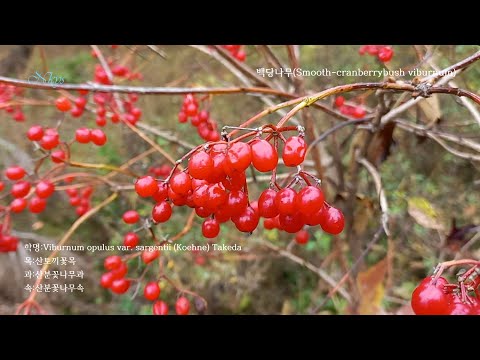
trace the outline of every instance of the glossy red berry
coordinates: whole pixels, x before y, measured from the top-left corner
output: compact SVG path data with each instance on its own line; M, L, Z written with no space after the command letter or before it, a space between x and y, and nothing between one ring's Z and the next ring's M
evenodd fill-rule
M282 155L283 160L285 165L291 167L300 165L304 160L306 153L307 147L305 142L303 138L298 136L293 136L286 140L284 147Z
M379 49L378 52L377 56L380 61L385 63L386 62L390 61L392 59L394 52L392 48L388 46L384 46Z
M76 141L83 144L88 143L91 141L90 134L90 129L86 128L82 127L84 128L78 128L75 132L75 137Z
M323 222L320 224L323 230L329 234L336 235L342 232L344 228L345 223L344 222L344 216L342 212L338 209L333 207L329 207L326 211L324 215Z
M87 99L84 97L79 97L75 99L75 105L79 108L83 109L86 105L87 103Z
M153 207L152 212L152 216L153 220L157 223L161 223L165 222L169 220L172 214L172 210L171 206L168 202L164 201L162 202L157 204Z
M72 106L70 100L65 97L60 97L55 100L55 104L58 110L63 111L61 112L66 112L70 110Z
M111 271L112 275L114 279L119 279L124 278L128 271L128 268L126 264L122 262L121 262L119 266L115 269Z
M153 314L156 315L168 315L168 305L163 301L156 301L153 305Z
M98 146L102 146L106 143L107 139L106 135L105 134L102 130L98 129L92 129L90 135L90 139L94 144Z
M157 282L150 282L145 285L144 292L144 296L147 300L152 301L153 301L157 300L160 295L161 291L159 286Z
M130 232L124 235L123 245L131 248L135 248L138 244L139 242L139 238L137 234L132 232Z
M202 233L205 238L214 238L218 235L220 231L220 227L219 224L216 219L212 218L205 220L202 225Z
M134 210L129 210L124 213L122 217L124 222L128 224L133 224L139 221L140 219L140 217L138 213Z
M301 230L296 234L295 239L296 243L303 245L307 243L308 243L309 237L309 235L307 231L305 230Z
M37 125L30 127L27 133L27 136L29 140L34 141L40 141L42 138L44 134L43 128L41 126Z
M214 163L212 159L209 154L204 151L199 151L192 155L189 160L188 165L188 170L190 175L194 178L199 179L204 179L202 180L208 179L214 169Z
M295 204L298 210L299 211L306 215L315 213L320 210L323 206L324 202L324 195L321 189L313 186L307 186L298 192L295 199Z
M117 255L113 255L106 257L104 261L104 268L109 271L118 269L122 264L123 263L121 257Z
M23 211L26 208L27 204L27 200L24 198L15 198L10 204L10 208L13 213L19 213Z
M180 111L178 114L178 121L181 123L186 123L188 120L188 116L184 113L186 112Z
M180 172L175 174L174 174L170 180L169 185L172 191L180 195L185 195L190 191L192 187L191 180L190 176L186 173L184 172Z
M45 134L40 141L39 144L43 149L47 150L51 150L57 146L59 145L59 138L58 133L54 133L50 132L52 133L45 133Z
M278 163L278 156L277 152L273 146L268 141L261 139L263 140L254 140L251 145L252 160L252 164L258 171L263 172L267 172L275 169Z
M418 315L443 315L449 313L448 299L448 295L442 290L447 281L441 277L436 284L432 284L432 277L427 277L419 284L412 294L411 303L413 311Z
M251 150L250 146L242 142L238 142L233 144L227 152L226 161L228 165L232 170L236 170L241 172L247 169L251 163L252 157Z
M112 282L111 288L112 292L116 293L117 294L123 294L127 292L130 286L130 281L124 278L120 278L122 279L117 279Z
M471 304L463 303L459 296L455 295L448 295L448 303L449 301L447 313L449 315L473 315L475 309L474 308Z
M284 188L277 193L275 200L275 205L278 210L279 214L292 215L298 211L296 204L296 199L297 193L291 188Z
M30 212L35 213L40 213L44 211L46 206L46 200L38 197L33 197L32 199L31 197L29 204L29 208Z
M259 221L259 217L258 212L254 210L251 206L247 206L242 213L238 215L232 216L232 220L239 231L245 232L249 233L254 231L258 225Z
M101 275L100 284L102 287L107 289L111 287L114 280L113 274L110 272L108 272Z
M160 251L156 249L152 250L145 250L143 251L141 256L142 260L145 264L149 264L160 256Z
M303 214L299 212L294 213L296 214L280 214L279 217L279 222L281 229L289 233L296 233L300 231L303 227L305 224L305 219Z
M175 307L177 315L186 315L189 313L190 309L190 304L189 300L185 297L181 296L183 297L179 297L176 302Z
M268 218L272 218L278 215L279 213L275 200L278 193L272 189L265 189L261 194L258 200L258 209L260 217Z
M61 163L65 161L66 159L66 153L62 150L54 150L56 151L52 151L51 156L52 161L55 163Z
M29 182L28 181L20 180L13 185L11 189L11 193L13 197L17 198L21 198L25 197L29 193L31 186Z
M35 191L36 195L41 198L47 198L51 196L55 190L55 186L50 181L46 180L42 181L40 181L36 186Z
M77 118L81 116L83 114L84 110L83 108L76 106L74 106L71 110L70 112L71 116Z
M137 179L137 180L135 184L135 189L138 195L142 197L149 197L155 195L158 191L159 190L157 181L152 177L150 176L144 176Z
M344 104L345 100L346 99L342 96L338 96L335 100L335 105L336 107L340 107Z
M23 178L26 173L24 169L22 167L18 166L12 166L8 168L7 167L5 174L6 177L11 180L19 180Z
M231 215L234 215L242 213L244 211L248 204L248 198L243 191L237 190L232 190L228 195L227 203L228 209L229 210Z

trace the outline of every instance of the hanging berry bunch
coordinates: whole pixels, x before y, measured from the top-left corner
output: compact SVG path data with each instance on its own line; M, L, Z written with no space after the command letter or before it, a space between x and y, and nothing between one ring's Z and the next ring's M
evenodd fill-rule
M178 121L181 123L187 123L190 117L190 124L197 128L198 135L205 141L216 141L220 140L220 136L217 127L216 121L210 118L210 114L207 109L199 110L199 102L193 94L186 94L184 98L181 110L178 114ZM208 98L206 97L201 100L205 100Z
M360 47L359 52L360 55L369 54L367 55L375 56L379 59L378 60L384 63L389 62L392 58L394 54L394 50L390 46L376 45L364 45Z

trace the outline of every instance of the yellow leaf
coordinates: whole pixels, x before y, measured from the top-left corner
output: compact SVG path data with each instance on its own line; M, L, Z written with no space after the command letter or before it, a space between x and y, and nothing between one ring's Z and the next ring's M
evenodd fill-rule
M413 217L416 222L420 225L426 228L440 230L445 230L445 225L441 222L440 215L438 212L430 202L424 198L420 197L414 197L409 199L408 200L408 211L409 215Z
M384 287L384 281L387 270L387 258L385 258L365 271L358 274L357 281L357 285L359 290L360 302L358 312L363 315L374 314L379 312L381 303L383 299L385 290Z

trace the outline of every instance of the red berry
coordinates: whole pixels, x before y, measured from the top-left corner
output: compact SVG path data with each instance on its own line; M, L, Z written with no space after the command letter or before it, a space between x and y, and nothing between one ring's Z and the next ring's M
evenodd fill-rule
M232 220L239 231L245 232L249 233L254 231L258 225L259 219L258 212L254 210L251 206L247 206L242 213L238 215L232 216Z
M212 218L205 220L202 225L202 233L205 238L214 238L218 235L220 231L220 227L219 224L216 219Z
M55 100L55 104L58 110L62 111L63 112L69 111L71 109L72 105L70 101L70 100L65 97L60 97Z
M90 129L86 128L82 127L84 128L78 128L75 132L75 138L77 142L84 144L90 142L91 138L90 137Z
M335 105L336 107L340 107L344 104L345 98L342 96L338 96L335 100Z
M309 237L309 235L307 231L305 230L301 230L296 234L295 239L296 243L303 245L307 243L308 243Z
M39 213L43 212L46 206L46 200L38 197L34 197L30 200L29 207L30 212L35 213Z
M190 176L184 172L179 172L172 176L170 180L169 185L172 191L180 195L185 195L190 191L192 187L191 180Z
M168 315L168 305L163 301L156 301L153 305L153 314L156 315Z
M26 208L27 204L27 200L24 198L15 198L10 204L10 208L13 213L19 213L23 211Z
M105 117L99 116L98 116L95 121L97 126L104 127L107 123L107 121Z
M205 110L202 110L198 115L200 122L204 122L208 120L209 118L209 112Z
M40 125L31 126L27 133L27 136L29 140L34 141L40 141L42 138L44 133L43 129Z
M7 167L5 174L6 177L11 180L19 180L23 178L26 172L25 171L22 167L18 166L12 166L8 168Z
M253 166L260 172L267 172L275 169L278 163L278 156L277 152L273 146L268 141L261 139L263 140L256 140L251 144L252 162Z
M105 258L104 263L104 268L109 271L118 269L122 264L123 263L121 257L117 255L113 255Z
M238 61L243 62L244 62L246 58L246 54L243 50L239 50L236 54L236 56L235 56Z
M303 138L298 136L293 136L286 140L284 147L282 156L285 166L297 166L303 163L306 153L307 147L305 142Z
M92 129L90 135L90 139L95 145L100 146L104 145L106 143L107 139L106 135L105 134L102 130L98 129Z
M84 97L79 97L75 99L75 104L79 109L83 109L86 105L87 103L87 99Z
M198 108L194 103L189 103L185 109L185 114L188 116L195 116L197 114Z
M392 48L387 46L383 47L381 47L378 51L378 52L377 56L380 61L385 63L386 62L390 61L392 58L394 53Z
M231 215L237 215L243 212L247 206L248 204L248 198L243 191L237 190L233 190L228 194L227 205Z
M149 264L160 256L160 251L158 250L144 250L141 256L142 260L145 264Z
M124 213L122 217L124 222L128 224L133 224L139 221L140 219L140 217L138 213L134 210L129 210Z
M66 155L64 151L62 150L56 150L51 153L51 158L54 163L61 163L65 161L66 159Z
M211 209L215 209L223 205L228 200L228 196L223 186L219 184L212 184L214 185L209 185L207 189L207 202L204 206Z
M324 195L321 189L313 186L307 186L298 192L296 196L295 203L297 209L301 212L306 215L312 214L317 212L323 207L324 201Z
M352 114L353 117L357 119L359 119L363 118L366 114L366 113L365 109L361 106L356 106L353 111Z
M190 304L189 300L185 297L182 297L184 296L178 298L175 305L177 315L186 315L189 313L190 309Z
M81 202L81 198L79 197L71 197L69 201L69 203L73 206L79 206Z
M189 173L193 178L200 179L208 179L208 178L214 169L214 163L212 159L209 154L202 150L202 151L197 152L190 157L188 164L188 169Z
M181 123L186 123L188 120L188 116L184 113L186 112L180 111L178 114L178 121Z
M242 172L248 168L252 160L252 155L250 146L242 142L238 142L233 144L230 148L227 153L226 160L227 165L233 170L236 170Z
M107 273L102 274L100 281L100 285L104 288L109 288L111 287L114 280L113 275L111 272L107 272Z
M159 182L158 185L158 191L152 196L156 203L159 203L167 199L168 195L168 186L167 184L163 182Z
M12 186L11 191L12 196L16 198L21 198L25 197L29 193L31 186L29 182L27 181L22 180L17 182Z
M138 244L139 243L139 239L138 235L132 232L128 232L124 237L123 245L131 248L135 248Z
M45 134L40 141L39 144L43 149L47 150L51 150L57 146L58 146L59 142L59 138L58 134Z
M169 220L172 214L172 210L171 206L168 202L164 201L160 203L159 203L153 207L152 212L152 216L153 220L157 223L161 223L165 222Z
M144 292L144 296L147 300L152 301L153 301L157 300L160 295L161 290L157 282L150 282L145 285Z
M18 122L22 122L25 121L25 116L23 112L22 111L18 111L14 113L13 118L14 120Z
M0 192L4 190L5 187L5 183L1 181L0 182Z
M71 112L72 117L78 118L79 117L83 114L84 110L83 108L76 106L74 106L71 110L70 114Z
M281 190L276 194L275 203L276 207L278 210L279 214L292 215L297 212L296 202L296 198L297 194L292 188L285 188Z
M433 277L427 277L419 284L412 294L411 303L413 311L418 315L442 315L447 314L449 310L448 301L448 296L444 293L443 288L447 281L443 278L439 278L436 284L432 284Z
M258 205L259 215L265 218L272 218L278 215L279 213L277 206L275 201L277 194L273 189L265 189L261 194L258 200Z
M115 269L111 271L114 280L124 278L128 271L128 268L126 264L122 262L121 262L119 266Z
M53 193L55 189L55 187L52 183L47 180L43 180L45 181L41 181L36 185L35 192L39 198L46 198L50 197Z
M305 223L304 220L304 216L299 212L295 212L297 213L290 215L289 213L288 215L282 214L279 215L279 222L281 229L289 233L296 233L300 231L303 227Z
M342 212L338 209L333 207L329 207L324 215L323 222L320 224L323 230L329 234L336 235L342 232L344 228L344 216Z
M89 208L89 206L85 205L81 205L76 208L76 213L78 216L82 216L86 213L88 212Z
M114 123L118 123L120 121L120 117L117 113L113 113L110 118L113 124Z
M112 292L113 292L117 294L123 294L128 291L128 290L130 286L130 281L124 278L120 278L122 279L117 279L112 282L111 288Z
M473 306L462 302L459 296L455 295L449 295L448 297L449 303L447 313L449 315L473 315L474 310L475 310Z
M158 191L159 190L157 181L152 177L150 176L144 176L136 180L135 187L135 189L138 195L142 197L149 197L155 195Z

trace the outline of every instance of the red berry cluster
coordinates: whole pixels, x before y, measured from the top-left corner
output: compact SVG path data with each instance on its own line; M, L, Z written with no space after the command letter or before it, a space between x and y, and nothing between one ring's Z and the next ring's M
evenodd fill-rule
M191 118L191 124L197 128L197 131L200 137L206 141L217 141L220 139L220 135L217 129L217 125L216 121L210 118L210 113L206 110L200 110L198 101L195 96L191 94L186 94L184 98L181 110L178 114L178 120L180 123L184 123L188 122L188 119Z
M156 177L164 177L168 176L172 169L172 167L166 164L164 164L160 166L152 166L148 169L148 173Z
M92 186L87 186L80 191L74 188L70 188L66 189L66 193L69 198L70 205L76 208L76 213L79 217L85 214L91 207L91 197L93 193L94 189ZM69 179L70 181L74 179Z
M116 294L123 294L128 291L131 284L131 281L125 277L128 271L128 268L125 262L123 262L121 257L117 255L109 256L104 260L104 267L108 272L104 273L101 277L100 283L103 288L109 289Z
M138 195L145 198L152 197L156 203L152 210L151 216L155 223L163 223L169 220L172 214L172 205L193 207L197 215L204 219L202 226L202 234L207 238L214 238L220 233L220 224L231 220L239 231L250 233L256 229L261 217L265 218L265 228L277 228L290 233L296 233L302 229L304 225L321 225L324 231L333 234L339 234L344 228L344 218L341 211L325 203L323 192L319 187L310 185L307 172L300 171L294 181L284 188L270 188L263 191L257 201L249 202L245 171L251 165L260 172L268 172L276 169L278 162L278 153L276 147L266 140L258 137L246 143L238 142L215 144L209 147L200 147L189 153L188 170L180 172L173 172L165 181L158 181L149 175L138 179L135 185L135 189ZM282 157L285 166L296 167L303 163L307 147L302 136L293 136L285 141ZM308 185L297 192L294 187L301 179Z
M16 96L19 96L23 94L24 88L16 87L12 85L0 84L0 105L5 104L9 102L14 101ZM0 107L0 109L4 109L7 113L11 114L12 118L17 122L21 122L25 121L25 116L21 108L21 105L16 105L14 106L9 105Z
M385 63L391 60L394 54L394 50L390 46L376 45L364 45L360 47L359 52L360 55L364 55L366 53L369 55L376 56L381 62Z
M357 119L361 119L366 115L366 111L363 106L359 105L353 106L354 105L349 105L345 103L345 99L343 96L339 96L335 98L335 102L334 103L341 113L348 116L351 116Z
M467 281L460 284L450 284L443 276L436 279L432 276L425 278L412 293L411 304L413 310L416 315L480 315L480 306L479 293L480 277L478 273L473 272L473 276L470 276ZM476 296L468 294L472 291Z
M232 56L238 60L238 61L243 62L246 60L246 53L244 50L242 45L222 45L222 47L228 51L231 55Z

